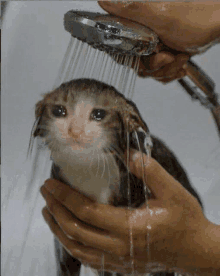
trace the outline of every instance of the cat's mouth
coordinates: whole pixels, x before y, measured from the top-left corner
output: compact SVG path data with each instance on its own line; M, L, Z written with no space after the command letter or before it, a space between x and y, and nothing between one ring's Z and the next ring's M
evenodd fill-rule
M86 137L81 134L77 135L78 134L74 134L72 133L67 139L67 143L69 143L71 145L77 144L80 145L90 144L91 145L93 141L94 140L88 137Z
M81 151L84 149L89 149L94 150L94 148L101 149L99 150L103 149L103 142L101 138L94 139L94 137L84 136L79 137L78 135L68 135L66 138L62 139L62 140L67 148L70 147L72 150Z
M93 147L94 141L91 139L81 139L73 138L71 137L67 143L73 150L78 150L76 151L86 149Z

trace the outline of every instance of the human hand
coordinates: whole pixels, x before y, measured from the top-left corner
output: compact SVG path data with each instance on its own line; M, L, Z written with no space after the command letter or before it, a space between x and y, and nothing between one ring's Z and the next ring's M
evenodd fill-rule
M197 200L189 193L153 159L147 160L145 156L145 173L146 181L154 196L148 203L148 209L146 205L131 211L125 209L96 203L64 184L52 179L46 181L40 190L46 201L47 205L43 210L43 215L51 230L72 256L96 269L101 270L104 255L104 270L109 271L114 271L122 273L131 273L130 240L130 234L132 229L134 268L138 273L150 272L159 265L161 271L178 268L188 272L201 271L206 273L198 275L216 275L212 273L220 266L219 246L220 242L210 237L210 227L213 231L213 224L206 219ZM137 177L142 178L142 165L140 153L136 154L136 160L130 162L130 169ZM219 227L214 230L219 232Z
M181 78L186 75L184 67L191 56L204 50L216 40L220 38L220 3L211 1L203 2L178 2L172 2L161 1L153 2L149 1L145 2L121 1L99 1L99 4L103 9L112 14L118 16L134 21L150 28L156 33L164 44L170 48L159 52L148 57L141 57L139 70L138 74L143 77L150 76L164 83L170 82L175 79ZM148 68L146 68L146 64L148 64Z

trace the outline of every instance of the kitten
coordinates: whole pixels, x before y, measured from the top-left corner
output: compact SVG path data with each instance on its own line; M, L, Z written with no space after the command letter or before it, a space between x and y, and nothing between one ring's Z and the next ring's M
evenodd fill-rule
M125 156L125 152L132 148L146 153L152 146L151 156L155 159L201 203L200 199L191 185L185 172L174 155L163 142L154 136L150 136L148 127L142 118L135 104L128 100L113 87L92 79L77 79L63 84L52 92L45 94L43 99L36 104L36 116L37 122L32 136L40 136L44 141L50 150L53 161L52 177L72 186L80 192L100 203L109 204L116 206L127 206L138 207L145 202L146 198L152 196L149 192L145 194L143 182L130 173ZM56 241L56 247L59 265L59 275L78 275L80 270L80 262L69 255ZM130 189L130 198L128 198L128 189ZM157 273L151 275L161 275Z

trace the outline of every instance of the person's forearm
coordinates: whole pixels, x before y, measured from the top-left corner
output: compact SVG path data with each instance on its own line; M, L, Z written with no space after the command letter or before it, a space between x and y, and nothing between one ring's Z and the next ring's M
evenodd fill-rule
M198 226L194 225L193 220L192 221L192 225L187 226L187 231L181 233L170 239L164 242L164 246L160 250L154 245L151 249L151 256L157 256L157 259L160 259L162 265L165 260L165 263L172 272L173 270L194 275L205 276L216 276L220 275L220 226L215 225L206 219L201 221L197 218L199 222ZM176 255L167 251L169 244L173 244L177 253Z

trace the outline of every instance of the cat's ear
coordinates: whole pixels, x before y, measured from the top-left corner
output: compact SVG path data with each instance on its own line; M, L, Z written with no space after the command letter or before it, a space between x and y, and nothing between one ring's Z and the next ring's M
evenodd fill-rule
M130 147L142 152L143 152L146 154L148 154L151 150L153 146L152 140L149 132L144 131L140 126L137 130L133 130L130 134Z
M43 137L45 136L45 130L43 126L43 115L45 111L46 106L43 100L37 103L35 107L35 115L36 119L33 132L33 136L34 138L38 136Z
M149 133L149 131L148 127L141 117L138 111L135 110L131 112L131 110L128 111L125 117L126 122L125 122L129 130L129 132L137 131L140 126L142 128L144 132Z
M130 135L129 134L130 140L130 147L131 147L139 151L141 151L145 153L153 147L153 145L148 127L139 114L131 112L127 118L127 122Z

